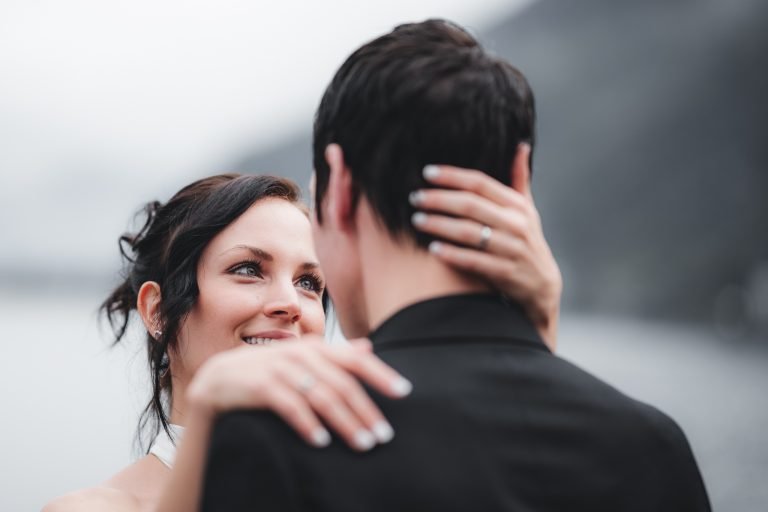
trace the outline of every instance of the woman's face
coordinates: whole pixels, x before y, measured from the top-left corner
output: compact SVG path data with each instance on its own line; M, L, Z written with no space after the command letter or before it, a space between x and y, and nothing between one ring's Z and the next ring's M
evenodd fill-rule
M305 214L287 200L268 198L259 201L211 240L203 252L197 270L199 298L179 330L179 361L172 361L174 377L189 379L208 358L218 352L248 343L257 345L310 334L323 334L325 318L321 300L324 287L324 281L312 243L310 223Z

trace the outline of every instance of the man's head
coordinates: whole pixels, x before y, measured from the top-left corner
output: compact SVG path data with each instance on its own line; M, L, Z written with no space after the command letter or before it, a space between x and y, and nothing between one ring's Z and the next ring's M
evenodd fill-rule
M327 88L316 113L313 141L313 154L315 171L316 237L318 253L329 280L329 288L340 314L351 306L344 290L358 288L362 276L359 262L350 247L345 247L338 230L326 222L327 209L341 206L351 220L363 202L390 239L406 246L426 248L431 239L412 228L411 217L414 211L408 200L408 193L427 186L421 171L427 164L446 164L482 170L502 182L510 184L512 166L520 142L533 145L535 112L532 93L523 75L508 63L487 53L473 37L457 25L441 20L429 20L421 23L403 25L359 48L342 65ZM341 188L349 191L339 198L333 185L337 181L335 167L341 171Z

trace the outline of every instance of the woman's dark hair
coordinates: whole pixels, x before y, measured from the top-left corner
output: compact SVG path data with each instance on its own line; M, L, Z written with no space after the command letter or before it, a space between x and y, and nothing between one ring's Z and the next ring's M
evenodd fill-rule
M136 310L138 292L144 282L153 281L159 284L162 298L159 307L158 323L162 333L154 337L147 332L147 353L152 384L152 396L142 413L138 422L137 441L142 452L162 427L170 436L167 408L172 392L168 353L177 349L177 335L184 320L198 298L197 267L203 250L213 238L259 200L266 198L280 198L295 204L306 212L300 200L300 189L291 181L280 177L231 174L222 174L195 181L179 191L165 204L156 201L148 203L140 213L145 216L145 224L135 233L125 233L119 239L120 251L124 260L123 280L101 305L100 310L107 318L113 331L115 344L124 338L132 312ZM151 435L144 438L148 426Z

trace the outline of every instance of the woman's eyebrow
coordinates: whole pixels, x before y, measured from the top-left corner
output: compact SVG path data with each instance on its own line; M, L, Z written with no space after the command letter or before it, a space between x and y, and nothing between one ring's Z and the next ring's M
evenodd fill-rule
M317 270L321 267L320 266L318 262L306 262L301 265L302 272L303 271L312 271Z
M270 261L270 262L274 260L274 257L268 252L256 247L248 245L238 245L226 250L220 254L220 256L232 251L245 249L249 251L257 258L261 260Z
M266 251L257 247L248 245L237 245L222 252L221 255L225 254L232 251L245 249L251 252L258 259L271 262L274 261L273 255ZM308 261L301 264L300 268L304 271L314 271L320 268L319 262L315 261Z

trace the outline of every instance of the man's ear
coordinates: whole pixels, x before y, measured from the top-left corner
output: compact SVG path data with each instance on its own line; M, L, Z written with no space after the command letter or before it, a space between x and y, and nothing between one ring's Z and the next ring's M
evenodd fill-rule
M531 198L530 177L530 162L531 146L527 142L518 144L516 153L512 164L511 175L511 185L513 189L526 196Z
M147 281L142 284L137 296L137 309L141 317L146 329L154 338L158 338L157 331L162 333L163 327L160 321L159 314L159 309L161 301L161 290L159 284L153 281Z
M316 185L316 172L313 168L308 184L309 202L310 211L314 212L316 207L315 203Z
M344 231L353 225L354 207L351 173L345 163L342 148L337 144L329 144L325 151L325 157L330 169L329 181L324 200L325 206L324 216L328 216L330 221Z

